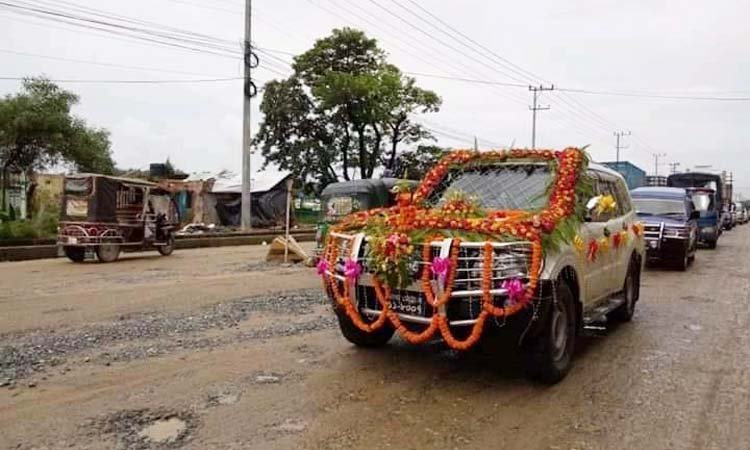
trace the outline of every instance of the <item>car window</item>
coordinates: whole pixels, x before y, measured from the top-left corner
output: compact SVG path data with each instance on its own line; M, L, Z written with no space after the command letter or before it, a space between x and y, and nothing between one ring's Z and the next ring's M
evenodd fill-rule
M622 214L620 202L618 196L617 189L613 181L599 176L595 177L595 195L600 196L612 196L617 204L617 206L614 211L599 214L595 207L591 212L591 222L606 222Z
M624 215L632 211L632 204L630 198L627 186L623 180L618 179L616 183L617 201L618 205L619 215Z

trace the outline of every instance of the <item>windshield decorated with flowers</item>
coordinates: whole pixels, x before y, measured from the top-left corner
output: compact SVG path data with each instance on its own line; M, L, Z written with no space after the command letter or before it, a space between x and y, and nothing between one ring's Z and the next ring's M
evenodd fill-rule
M508 163L509 164L479 166L471 168L457 169L450 172L432 194L427 203L431 207L439 207L443 205L458 193L472 199L481 207L488 210L521 210L530 211L542 209L547 203L547 191L554 177L548 164L519 163Z

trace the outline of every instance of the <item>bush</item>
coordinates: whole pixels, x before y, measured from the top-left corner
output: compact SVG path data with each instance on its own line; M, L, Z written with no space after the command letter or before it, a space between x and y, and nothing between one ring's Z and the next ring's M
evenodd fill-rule
M58 219L56 215L51 213L43 213L37 215L31 220L4 221L0 226L0 240L22 239L45 238L53 237L57 234Z

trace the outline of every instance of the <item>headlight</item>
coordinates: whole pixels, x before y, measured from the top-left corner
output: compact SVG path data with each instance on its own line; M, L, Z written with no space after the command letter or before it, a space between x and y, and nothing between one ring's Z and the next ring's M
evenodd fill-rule
M687 228L683 227L665 227L664 232L664 237L686 238L689 236L689 232Z

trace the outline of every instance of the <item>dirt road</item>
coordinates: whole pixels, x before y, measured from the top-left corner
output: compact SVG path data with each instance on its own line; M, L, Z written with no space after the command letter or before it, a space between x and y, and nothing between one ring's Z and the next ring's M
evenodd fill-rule
M182 251L169 258L146 254L107 265L92 264L74 265L62 259L0 264L0 440L0 449L86 448L289 449L349 448L440 449L448 448L593 449L750 449L750 301L750 226L727 233L716 250L702 250L687 274L659 269L647 271L634 322L612 329L607 337L580 340L572 372L559 386L545 387L525 381L513 356L474 352L456 355L439 346L413 347L396 340L383 350L359 351L342 339L311 269L270 267L262 263L262 247L241 247Z

